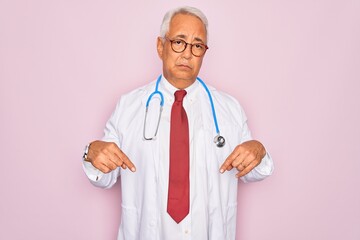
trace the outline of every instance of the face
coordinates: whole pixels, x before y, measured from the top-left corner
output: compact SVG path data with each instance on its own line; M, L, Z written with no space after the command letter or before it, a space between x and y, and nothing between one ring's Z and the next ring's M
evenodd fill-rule
M191 54L191 46L187 45L186 49L182 53L177 53L172 50L170 41L158 37L157 46L158 54L163 62L163 72L164 76L171 84L180 89L190 86L196 79L201 67L203 58L205 56L197 57ZM169 40L180 39L192 44L197 43L206 44L206 32L205 27L201 20L195 16L183 14L177 14L171 19L169 31L166 35Z

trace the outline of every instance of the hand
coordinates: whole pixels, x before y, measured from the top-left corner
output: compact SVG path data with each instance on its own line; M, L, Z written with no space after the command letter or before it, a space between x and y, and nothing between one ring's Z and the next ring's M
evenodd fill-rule
M134 165L129 159L120 149L115 143L111 142L97 141L93 141L90 145L88 153L87 161L91 162L93 166L99 170L104 173L108 173L112 171L118 167L125 169L129 168L133 172L137 171Z
M241 177L245 175L258 165L259 165L262 159L266 155L266 151L263 145L259 142L255 140L250 140L239 145L235 148L233 152L229 155L220 168L220 172L222 173L226 170L229 171L234 168L235 168L239 171L236 175L237 178Z

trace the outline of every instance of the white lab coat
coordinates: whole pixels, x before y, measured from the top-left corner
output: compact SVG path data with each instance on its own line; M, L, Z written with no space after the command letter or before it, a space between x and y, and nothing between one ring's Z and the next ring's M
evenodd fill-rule
M190 214L178 225L172 223L172 219L167 217L166 209L168 158L170 118L171 106L173 102L173 93L176 89L163 78L158 89L164 94L165 102L158 135L156 141L144 141L143 136L143 130L145 115L145 106L148 96L155 90L155 82L124 95L119 102L112 116L106 125L104 140L115 142L136 166L137 171L134 173L128 170L123 170L119 168L108 174L101 174L88 163L84 163L84 170L91 181L94 185L105 188L111 188L121 174L122 204L122 219L119 231L118 240L143 240L147 239L168 240L174 239L219 240L234 240L236 232L237 193L238 181L235 177L236 169L220 174L219 169L226 158L238 144L251 139L251 135L246 123L246 117L241 107L235 99L210 87L221 133L226 138L226 145L222 148L216 147L213 141L216 134L209 99L203 87L197 82L187 89L188 93L184 100L184 107L189 117L190 144ZM245 182L262 180L273 172L273 164L271 157L267 154L260 165L241 179ZM156 125L159 102L156 95L150 106L146 132L154 132ZM100 178L95 180L98 174Z

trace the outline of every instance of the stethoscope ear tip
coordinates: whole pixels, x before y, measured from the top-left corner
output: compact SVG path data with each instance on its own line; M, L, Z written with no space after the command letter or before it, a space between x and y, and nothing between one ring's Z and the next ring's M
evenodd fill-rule
M217 135L214 139L214 144L215 142L216 146L220 148L224 146L225 144L225 138L223 136Z

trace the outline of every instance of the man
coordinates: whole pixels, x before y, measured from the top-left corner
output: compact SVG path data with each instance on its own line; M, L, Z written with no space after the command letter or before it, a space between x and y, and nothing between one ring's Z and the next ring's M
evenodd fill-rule
M273 162L261 143L251 139L244 112L238 103L231 97L212 88L208 90L197 78L207 46L207 20L203 13L197 9L188 7L171 10L165 15L161 28L161 35L157 40L157 48L158 54L163 63L163 74L158 80L122 96L105 128L105 135L102 141L93 141L86 149L84 156L84 169L91 182L96 186L107 188L113 186L120 175L122 192L122 219L119 231L118 239L132 240L157 239L167 240L176 239L194 239L198 240L213 239L235 239L238 177L245 182L262 180L273 172ZM215 117L210 103L213 102L222 136L226 139L225 144L215 144L213 139L216 134L214 123ZM150 102L150 109L147 117L145 110L149 97L156 89L161 93L156 92ZM163 94L163 109L161 114L157 108Z

